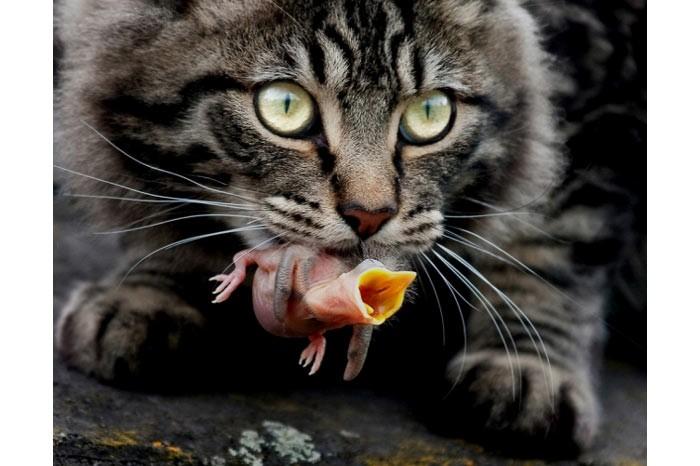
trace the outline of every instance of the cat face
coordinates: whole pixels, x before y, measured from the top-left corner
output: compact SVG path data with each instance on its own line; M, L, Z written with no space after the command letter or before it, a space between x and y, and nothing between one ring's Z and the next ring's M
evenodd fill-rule
M262 2L184 2L173 8L172 2L115 2L108 14L96 9L90 34L99 34L99 40L83 45L91 86L74 82L87 106L77 110L119 147L142 161L173 172L216 179L219 193L204 193L226 203L232 200L220 191L234 192L234 201L255 205L264 229L244 234L250 247L270 238L310 245L343 255L361 254L396 264L412 254L427 249L442 235L446 212L463 213L469 198L494 203L529 197L551 179L556 167L550 146L552 140L545 67L530 17L514 2L384 1ZM191 188L169 178L168 189L183 191ZM478 211L479 204L470 204L470 214ZM246 221L231 219L235 227Z

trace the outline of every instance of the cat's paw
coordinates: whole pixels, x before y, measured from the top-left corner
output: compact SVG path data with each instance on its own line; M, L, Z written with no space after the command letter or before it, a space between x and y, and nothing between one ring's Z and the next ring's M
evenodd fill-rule
M583 372L577 373L551 365L551 369L535 356L522 355L517 359L513 357L513 371L506 355L498 352L479 352L455 357L448 367L448 379L455 385L446 402L444 414L451 417L450 421L465 431L506 449L556 454L570 454L578 452L590 446L598 429L599 419L599 408L589 375Z
M146 286L103 287L98 285L84 284L76 289L61 313L56 330L56 342L59 353L69 365L104 381L122 384L142 384L161 383L185 372L195 357L202 340L203 318L200 313L177 297L167 292Z

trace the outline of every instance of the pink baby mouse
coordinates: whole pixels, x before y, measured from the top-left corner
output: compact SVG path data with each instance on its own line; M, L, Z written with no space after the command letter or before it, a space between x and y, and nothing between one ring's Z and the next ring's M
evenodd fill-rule
M305 367L311 364L310 375L317 372L324 357L326 341L324 335L326 331L353 324L353 331L347 354L348 361L343 376L344 380L351 380L357 376L363 367L368 350L373 326L381 324L399 310L403 302L405 291L417 275L412 271L391 272L378 261L366 259L349 272L345 263L334 257L298 245L275 247L263 250L242 250L234 256L235 269L231 273L214 276L211 280L221 282L214 292L215 296L214 303L225 302L245 279L247 267L256 264L258 268L253 278L253 304L256 317L263 328L275 335L289 337L309 337L310 343L301 354L299 363Z

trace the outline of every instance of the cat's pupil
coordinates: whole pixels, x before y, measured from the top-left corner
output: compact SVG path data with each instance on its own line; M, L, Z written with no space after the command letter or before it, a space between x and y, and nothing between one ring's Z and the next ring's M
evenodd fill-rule
M287 92L285 95L284 100L284 108L285 114L289 113L289 110L291 102L291 97L290 93Z
M430 115L431 105L429 100L426 100L424 103L424 107L426 116L426 120L430 120Z

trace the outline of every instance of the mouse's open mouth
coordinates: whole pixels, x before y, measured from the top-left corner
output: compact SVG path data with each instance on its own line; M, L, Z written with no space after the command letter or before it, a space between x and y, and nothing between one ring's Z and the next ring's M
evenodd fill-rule
M382 323L399 310L403 303L406 290L416 277L415 272L407 271L394 272L382 267L373 267L361 273L357 281L357 289L368 317L372 319L371 323L377 325Z
M403 303L406 290L416 277L415 272L407 271L394 272L387 269L380 262L373 260L365 260L349 272L344 273L336 278L322 281L312 286L307 292L304 298L304 303L318 320L325 322L335 322L346 325L351 324L366 324L379 325L398 311Z

